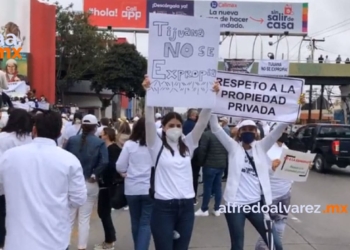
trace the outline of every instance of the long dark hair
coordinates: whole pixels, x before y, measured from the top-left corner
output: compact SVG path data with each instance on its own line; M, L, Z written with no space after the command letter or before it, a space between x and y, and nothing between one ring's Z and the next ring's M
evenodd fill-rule
M140 146L146 146L146 140L145 123L145 118L143 117L141 117L133 126L132 132L129 138L129 140L131 140L135 142L139 142Z
M81 144L80 149L81 151L84 145L85 145L87 136L92 133L95 132L96 126L97 125L91 124L82 124L81 127L82 132L81 139Z
M23 109L12 109L10 113L9 112L9 117L8 121L6 125L1 131L1 132L5 132L10 133L14 132L18 138L23 137L29 135L32 131L34 122L31 115L25 110Z
M173 119L174 119L178 120L182 125L183 123L183 121L181 115L175 112L169 112L163 117L162 122L162 127L164 128L169 121ZM189 152L189 150L185 143L183 141L181 137L180 137L178 142L179 144L179 151L181 156L184 157L185 157L187 152ZM161 138L163 142L164 147L168 149L174 157L174 151L167 142L166 138L166 134L163 130L162 132L162 136Z
M72 124L76 124L76 120L79 119L81 121L83 117L82 114L83 113L78 112L74 114L73 120Z

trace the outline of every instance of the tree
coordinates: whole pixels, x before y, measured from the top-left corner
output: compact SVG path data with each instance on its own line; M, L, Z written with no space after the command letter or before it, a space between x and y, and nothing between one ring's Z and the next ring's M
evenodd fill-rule
M104 56L102 63L95 68L95 75L93 78L91 86L92 91L93 89L101 101L101 114L104 116L106 108L111 105L111 101L115 95L124 95L129 98L140 97L144 97L144 91L141 85L147 70L147 60L137 50L135 45L127 43L120 44L115 44L109 47ZM113 94L108 98L104 98L102 94L102 90L110 90Z
M111 35L105 32L98 32L97 27L90 25L88 20L90 15L89 13L74 12L72 8L74 4L71 4L65 8L56 1L56 70L57 74L56 81L56 90L58 96L62 98L65 91L69 89L73 84L82 80L90 80L93 76L93 72L96 66L100 63L107 48L106 46L113 38Z

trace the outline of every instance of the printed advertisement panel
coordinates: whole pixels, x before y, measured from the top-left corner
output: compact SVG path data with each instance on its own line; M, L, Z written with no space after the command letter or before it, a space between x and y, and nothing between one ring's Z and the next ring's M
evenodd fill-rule
M290 35L300 35L307 34L308 30L308 3L292 3L270 2L257 2L205 1L195 1L194 14L197 17L215 18L220 20L221 28L221 32L233 32L236 34L281 34L288 31Z
M21 48L21 52L30 52L30 1L26 0L12 0L10 1L1 1L0 29L0 48L8 47L12 47ZM15 41L11 40L16 37Z
M194 0L190 1L178 1L172 0L168 1L164 0L148 0L147 3L147 29L149 26L149 13L158 13L165 14L180 15L193 16L194 14Z
M28 53L21 53L21 57L20 59L16 59L8 58L4 57L0 62L0 68L6 73L6 77L8 82L23 81L27 81L28 79Z
M115 1L107 0L84 0L84 11L90 12L91 14L90 20L93 25L100 27L105 27L110 26L113 28L121 28L119 29L128 28L143 29L146 27L146 23L147 17L146 18L147 0L113 0Z

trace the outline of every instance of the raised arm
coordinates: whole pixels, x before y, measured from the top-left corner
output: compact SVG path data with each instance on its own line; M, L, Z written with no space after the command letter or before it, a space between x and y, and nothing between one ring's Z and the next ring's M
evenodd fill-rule
M238 143L228 135L220 125L219 125L217 116L215 115L211 115L210 120L210 127L212 132L217 138L229 153L233 151L238 147Z
M203 109L200 113L198 119L195 126L191 132L187 135L185 136L186 140L191 139L194 146L197 147L200 139L204 131L208 124L210 117L211 113L211 109Z
M156 140L158 139L157 130L155 126L154 119L154 108L152 107L147 107L146 105L145 110L145 122L146 138L146 142L148 147L151 148L155 146L156 144Z
M279 138L288 126L288 124L284 123L279 123L273 130L260 141L256 142L259 143L262 148L265 152L269 152L268 151Z

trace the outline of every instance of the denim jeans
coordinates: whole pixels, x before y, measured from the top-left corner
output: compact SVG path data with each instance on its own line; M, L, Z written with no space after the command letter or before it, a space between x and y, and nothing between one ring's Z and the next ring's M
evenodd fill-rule
M110 196L110 189L108 188L102 188L99 190L98 203L98 214L101 220L102 224L104 230L105 238L104 242L108 243L112 243L116 241L116 234L111 215L111 209L112 209Z
M263 239L266 245L267 241L266 231L264 223L264 214L260 212L259 213L255 213L252 211L245 213L242 208L238 211L232 212L234 208L227 208L225 215L229 230L231 242L231 250L244 250L244 232L245 222L247 218ZM277 234L277 233L274 227L272 231L274 239L275 250L283 250L282 244L280 239ZM247 206L258 205L260 203L254 203Z
M134 250L148 250L149 248L151 237L150 221L153 208L153 200L147 195L126 195L127 201L128 202L131 221L132 235L134 243Z
M192 234L194 223L194 213L193 198L191 199L158 200L157 198L154 202L154 207L151 220L151 228L156 250L188 250ZM178 232L180 236L178 239L174 239L174 231Z
M210 201L211 195L214 194L215 200L214 210L216 211L219 210L219 207L221 203L222 195L222 178L224 170L225 169L207 167L203 167L203 186L204 184L203 191L203 197L201 209L201 210L205 212L210 208L208 206Z
M275 214L271 214L271 218L274 222L274 227L277 233L280 240L282 241L283 236L285 228L288 215L289 214L284 211L280 211L280 213ZM278 198L273 200L272 204L277 206L278 207L289 207L291 199L291 194L289 191L288 193ZM267 247L264 241L260 236L256 244L255 250L263 250L267 249ZM281 205L278 204L282 203L281 204Z

